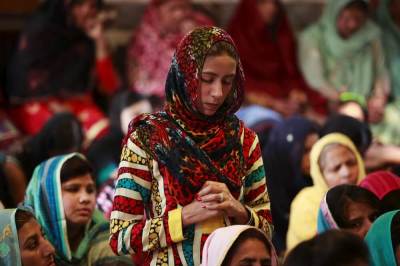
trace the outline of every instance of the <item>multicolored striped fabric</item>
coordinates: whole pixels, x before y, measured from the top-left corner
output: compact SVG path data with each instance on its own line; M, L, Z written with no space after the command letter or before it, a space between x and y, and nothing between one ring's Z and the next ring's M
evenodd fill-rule
M207 27L194 30L182 40L173 59L166 86L167 103L164 112L140 116L131 123L128 136L124 142L119 169L119 174L111 217L111 246L117 254L134 254L135 262L139 265L199 265L201 260L201 251L207 236L216 229L231 224L228 217L222 217L182 228L181 213L184 206L192 202L206 181L214 181L225 183L233 196L244 204L251 212L253 224L271 235L271 221L269 200L260 148L256 134L245 127L234 115L242 102L244 77L240 62L238 62L235 81L231 91L224 103L213 116L206 116L196 111L194 102L198 94L199 81L198 77L208 50L217 42L224 41L234 46L233 41L225 31L215 27Z

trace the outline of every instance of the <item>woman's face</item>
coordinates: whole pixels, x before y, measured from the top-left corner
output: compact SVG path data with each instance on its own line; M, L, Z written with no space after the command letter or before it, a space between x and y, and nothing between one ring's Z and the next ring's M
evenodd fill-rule
M96 193L95 184L92 178L91 174L85 174L68 180L62 183L61 187L62 189L62 197L65 215L68 223L72 225L86 225L91 219L95 206L95 197Z
M397 25L400 29L400 0L391 0L389 7L390 14L393 20Z
M250 238L244 241L237 250L237 251L233 256L230 262L229 266L268 266L272 265L271 262L271 255L269 250L267 250L265 244L259 240Z
M309 175L310 173L310 152L312 147L316 142L318 139L318 134L314 133L310 133L306 138L304 144L304 151L301 164L302 172L304 174Z
M337 18L336 24L338 33L343 39L347 39L349 38L355 33L363 27L367 20L367 14L362 10L358 8L350 7L348 8L344 8L339 14Z
M23 266L31 265L40 266L55 266L54 258L55 250L48 240L45 238L40 226L35 219L32 218L22 226L18 231L19 246L21 257L21 261Z
M344 230L359 236L359 237L364 238L372 224L378 216L378 210L372 207L365 203L354 202L350 202L346 212L346 219L349 227L342 229Z
M276 0L257 0L257 6L262 19L267 25L269 25L273 23L278 13L279 9L278 5Z
M181 28L183 22L186 20L190 13L190 5L189 1L185 0L169 0L159 6L159 17L160 25L162 25L164 31L169 32L179 32Z
M221 55L213 56L207 56L204 63L202 71L200 75L200 92L195 104L198 111L203 114L209 116L214 115L224 102L232 89L236 74L236 68L237 64L235 59L225 53Z
M320 165L321 171L327 184L329 188L339 185L344 184L356 184L357 182L359 172L358 165L356 157L352 151L346 147L342 145L338 144L333 144L325 147L321 155Z
M152 108L151 103L147 100L142 100L140 101L135 103L123 109L120 116L121 122L121 129L125 136L128 132L128 128L130 121L139 115L144 113L148 113L152 112Z
M87 29L88 25L88 23L94 19L97 15L98 11L96 3L96 0L84 0L79 3L72 6L71 9L71 14L74 25L83 30Z

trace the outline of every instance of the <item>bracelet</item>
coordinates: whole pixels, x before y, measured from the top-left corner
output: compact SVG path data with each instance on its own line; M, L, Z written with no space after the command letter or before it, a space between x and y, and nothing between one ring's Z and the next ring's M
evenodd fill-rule
M249 216L249 221L245 224L248 225L253 225L254 221L253 215L251 209L246 206L244 206Z

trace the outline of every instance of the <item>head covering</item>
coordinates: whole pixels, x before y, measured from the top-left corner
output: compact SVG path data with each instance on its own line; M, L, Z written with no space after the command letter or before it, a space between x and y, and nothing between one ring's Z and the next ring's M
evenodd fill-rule
M4 209L0 211L0 264L3 266L21 266L20 248L19 245L18 233L15 221L15 216L17 209Z
M320 208L318 214L318 220L317 229L318 233L320 233L333 229L339 229L339 228L331 212L330 211L327 201L327 194L330 192L328 191L321 202Z
M162 31L163 25L161 25L159 17L159 6L172 0L166 0L162 1L156 0L152 0L149 4L142 19L141 23L135 33L132 42L128 48L128 60L133 61L138 65L137 74L134 81L133 89L139 93L146 95L155 95L161 97L165 97L165 78L167 74L173 54L179 42L187 32L178 31L178 32L167 32ZM213 25L212 21L204 15L191 9L184 23L193 24L193 28L208 25Z
M366 236L365 240L369 248L370 253L372 262L372 266L382 266L397 265L396 257L393 248L391 228L392 226L392 221L395 216L399 211L397 210L390 212L386 213L381 216L373 223Z
M233 194L239 197L241 182L237 177L244 176L246 171L244 161L239 132L243 129L243 125L234 114L241 105L244 91L243 85L244 77L240 62L238 59L236 74L232 89L222 105L213 116L206 116L197 111L194 104L199 94L199 74L202 70L203 63L209 50L215 43L223 41L234 46L232 39L224 30L214 27L205 27L192 30L180 43L175 54L167 79L166 91L167 101L164 111L149 115L143 115L136 118L130 125L128 137L134 132L137 136L139 146L144 148L146 152L159 163L167 167L171 174L168 181L171 188L178 188L185 187L185 191L180 190L173 192L179 204L184 205L189 204L207 179L225 183Z
M388 193L394 190L400 189L400 177L399 177L392 173L388 171L377 171L369 174L361 181L360 186L372 192L380 199L381 199Z
M372 141L372 134L368 124L360 121L352 117L346 115L336 114L330 117L325 123L320 132L321 137L331 133L341 133L345 135L350 138L361 154L365 153L369 147Z
M70 248L68 240L67 225L62 198L60 174L62 167L67 160L75 156L84 157L78 153L71 153L73 154L64 155L50 158L37 166L30 182L27 188L25 200L25 204L32 207L39 223L42 227L48 240L52 243L56 250L56 261L60 260L67 264L70 263L74 265L84 259L88 252L94 238L101 232L107 232L109 226L107 222L102 218L102 214L97 211L94 212L92 219L87 226L85 233L76 251L72 252Z
M251 229L259 231L265 238L269 243L271 258L272 266L277 266L278 264L277 256L273 245L264 232L254 227L246 225L235 225L233 226L225 227L217 229L208 237L204 245L202 256L202 261L201 266L220 266L223 262L226 256L233 245L240 235L247 230Z
M315 187L325 192L329 189L324 178L321 170L319 164L319 159L325 147L331 144L340 144L348 148L354 154L357 161L358 171L357 184L365 177L365 169L363 161L357 149L349 138L342 134L338 133L331 133L321 138L312 148L310 155L310 170L313 181Z
M383 32L382 41L386 58L387 65L390 73L391 81L391 92L395 100L398 101L400 96L400 78L398 74L400 71L400 62L398 59L400 56L400 28L394 21L390 13L389 7L391 0L380 0L377 15L377 20Z
M95 52L94 43L83 31L72 24L69 17L70 10L76 1L54 0L46 0L41 5L38 10L26 26L21 35L16 53L11 63L8 79L7 94L13 102L17 103L37 97L52 96L59 96L72 95L86 91L90 88L91 74L92 67L94 66Z
M317 134L318 128L316 124L306 118L298 117L292 117L282 122L272 129L267 144L263 150L263 158L267 179L267 185L271 201L271 209L274 222L274 233L273 240L278 251L284 250L286 245L285 239L288 226L288 219L291 203L296 194L304 187L312 185L310 177L303 173L301 167L302 158L304 153L304 147L307 136L313 133Z
M325 147L331 144L340 144L350 149L357 159L358 171L357 184L364 178L365 174L364 164L361 157L356 148L349 138L342 134L338 133L332 133L323 137L315 143L311 150L310 157L310 171L314 186L305 188L299 192L291 204L290 221L287 237L287 243L289 250L302 241L306 240L314 236L317 231L318 217L318 212L321 201L329 188L325 180L319 165L319 159ZM304 226L305 222L308 225Z
M339 34L337 28L337 18L340 13L352 0L329 0L324 8L324 12L319 22L313 25L302 33L300 37L302 43L304 43L305 48L309 47L318 48L320 53L325 78L331 86L338 90L344 87L348 90L358 94L364 97L368 97L374 85L376 78L381 75L385 70L384 64L376 63L375 42L379 43L380 30L371 20L367 20L360 29L347 39L343 39ZM315 79L311 82L315 88L326 86L320 82ZM311 69L303 69L304 72L311 72ZM304 61L305 68L315 66L309 66ZM367 4L368 0L358 0ZM302 58L303 61L309 60L309 58ZM311 41L314 45L308 45Z

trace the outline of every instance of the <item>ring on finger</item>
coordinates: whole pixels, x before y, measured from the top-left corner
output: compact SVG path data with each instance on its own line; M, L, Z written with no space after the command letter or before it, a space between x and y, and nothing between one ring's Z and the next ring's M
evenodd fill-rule
M221 191L221 193L219 193L219 201L221 204L224 200L224 195Z

